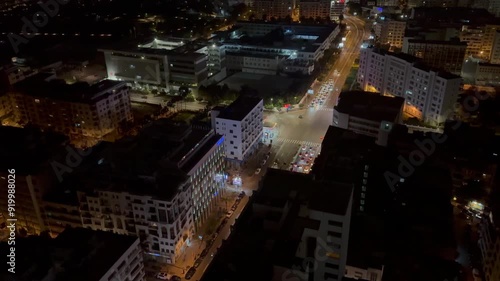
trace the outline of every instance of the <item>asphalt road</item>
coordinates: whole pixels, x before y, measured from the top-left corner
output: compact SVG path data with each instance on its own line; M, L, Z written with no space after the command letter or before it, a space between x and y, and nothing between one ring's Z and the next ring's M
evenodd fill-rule
M333 79L334 83L334 90L328 97L323 107L317 109L311 108L283 113L271 113L267 115L267 121L278 123L279 136L273 143L273 153L268 165L272 165L274 161L278 162L278 168L287 169L298 149L301 144L312 146L320 144L324 135L329 127L332 123L333 115L333 107L336 103L338 96L355 60L359 55L361 45L364 39L367 39L370 33L365 27L365 23L361 19L347 15L344 20L349 29L342 51L325 80ZM316 83L312 86L316 94L323 83ZM339 71L338 75L334 75L335 70ZM302 114L302 118L298 117Z

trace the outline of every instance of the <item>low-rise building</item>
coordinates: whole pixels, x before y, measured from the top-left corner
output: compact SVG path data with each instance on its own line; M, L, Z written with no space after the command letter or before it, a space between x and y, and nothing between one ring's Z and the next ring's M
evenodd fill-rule
M355 91L351 92L342 92L339 97L333 111L333 125L337 127L350 130L357 133L366 135L377 138L377 143L383 145L387 144L388 137L394 124L398 124L402 123L404 103L404 98L384 96L378 93L362 92Z
M247 159L249 155L253 153L262 138L263 132L263 102L262 98L241 96L226 108L212 110L212 124L217 134L224 135L225 151L226 159L230 162L238 165Z
M133 119L128 88L124 82L104 80L91 86L85 82L72 84L67 84L63 81L54 78L53 74L41 73L17 83L10 93L15 117L20 124L29 124L45 130L49 130L65 134L71 138L88 137L99 139L111 134L120 134L122 127Z
M80 228L69 228L56 238L52 239L41 237L18 238L16 245L16 256L22 256L22 259L16 259L15 268L15 275L5 269L0 275L0 279L16 281L29 280L63 281L67 280L82 281L106 281L110 280L123 281L129 280L138 281L146 280L143 260L139 238ZM0 246L2 252L8 253L9 245L3 242Z

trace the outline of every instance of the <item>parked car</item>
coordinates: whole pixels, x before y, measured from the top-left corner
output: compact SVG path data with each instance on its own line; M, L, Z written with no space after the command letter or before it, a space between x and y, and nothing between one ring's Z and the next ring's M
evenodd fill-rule
M232 216L233 212L234 211L228 211L226 215L226 218L230 218Z
M261 168L257 168L255 172L256 176L257 175L261 172Z
M246 194L243 190L238 196L239 198L243 198Z
M190 268L187 272L185 276L185 279L190 280L193 276L195 274L196 270L195 268Z
M208 253L208 248L206 248L201 252L200 257L201 258L205 257Z
M171 281L181 281L181 277L177 276L178 275L173 275Z
M172 277L173 276L165 272L159 272L156 276L157 279L164 280L170 280Z
M193 266L193 268L196 268L194 269L198 268L202 261L202 259L200 258L196 260Z

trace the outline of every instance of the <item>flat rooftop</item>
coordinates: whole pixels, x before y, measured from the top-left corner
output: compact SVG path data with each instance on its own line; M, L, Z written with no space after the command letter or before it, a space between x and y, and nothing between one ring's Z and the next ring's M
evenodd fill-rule
M314 210L342 216L346 215L348 207L353 190L353 185L340 183L315 181L312 186L313 191L308 204L308 209Z
M261 102L262 102L262 98L257 97L245 96L239 96L236 100L223 110L217 117L217 118L230 120L241 121Z
M84 103L94 103L113 94L112 90L122 87L126 87L126 83L122 81L115 81L106 79L92 85L85 82L79 82L72 84L67 84L64 80L56 79L50 79L54 74L41 73L35 75L15 84L14 87L13 92L18 92L35 97L45 98L49 98L62 101Z
M348 92L342 92L339 97L338 104L335 108L338 112L348 114L352 116L379 122L386 121L394 122L402 110L404 103L404 98L398 97L392 97L384 96L378 93L374 93L361 91L352 91Z

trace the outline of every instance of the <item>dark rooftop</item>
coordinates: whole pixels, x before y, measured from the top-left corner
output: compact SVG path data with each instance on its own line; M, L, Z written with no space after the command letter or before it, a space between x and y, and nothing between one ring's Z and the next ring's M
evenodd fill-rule
M338 104L335 108L338 112L348 114L352 116L379 122L382 121L386 121L395 122L401 113L404 103L404 98L398 97L390 97L375 93L360 91L351 91L349 92L342 92L339 97Z
M321 182L315 181L313 185L314 191L311 195L308 206L310 209L342 216L346 215L353 190L353 184L348 184L325 182Z
M13 91L18 92L37 97L46 98L50 98L63 101L87 103L94 103L103 98L113 94L112 90L121 87L126 87L126 83L122 81L104 80L92 85L85 82L79 82L72 84L67 84L64 80L56 79L49 79L54 74L41 73L35 75L15 84Z
M0 166L5 170L15 168L17 174L26 174L35 173L40 168L49 162L54 155L64 150L64 148L68 143L68 139L61 135L49 132L42 132L33 128L20 128L0 126L0 136L4 136L0 140Z
M289 199L293 191L297 192L305 186L309 186L311 184L312 176L305 174L269 168L260 185L264 187L259 191L259 195L255 199L255 203L275 207L283 207Z
M241 121L263 100L258 97L244 96L240 96L232 103L222 111L217 117L217 118L230 120Z

